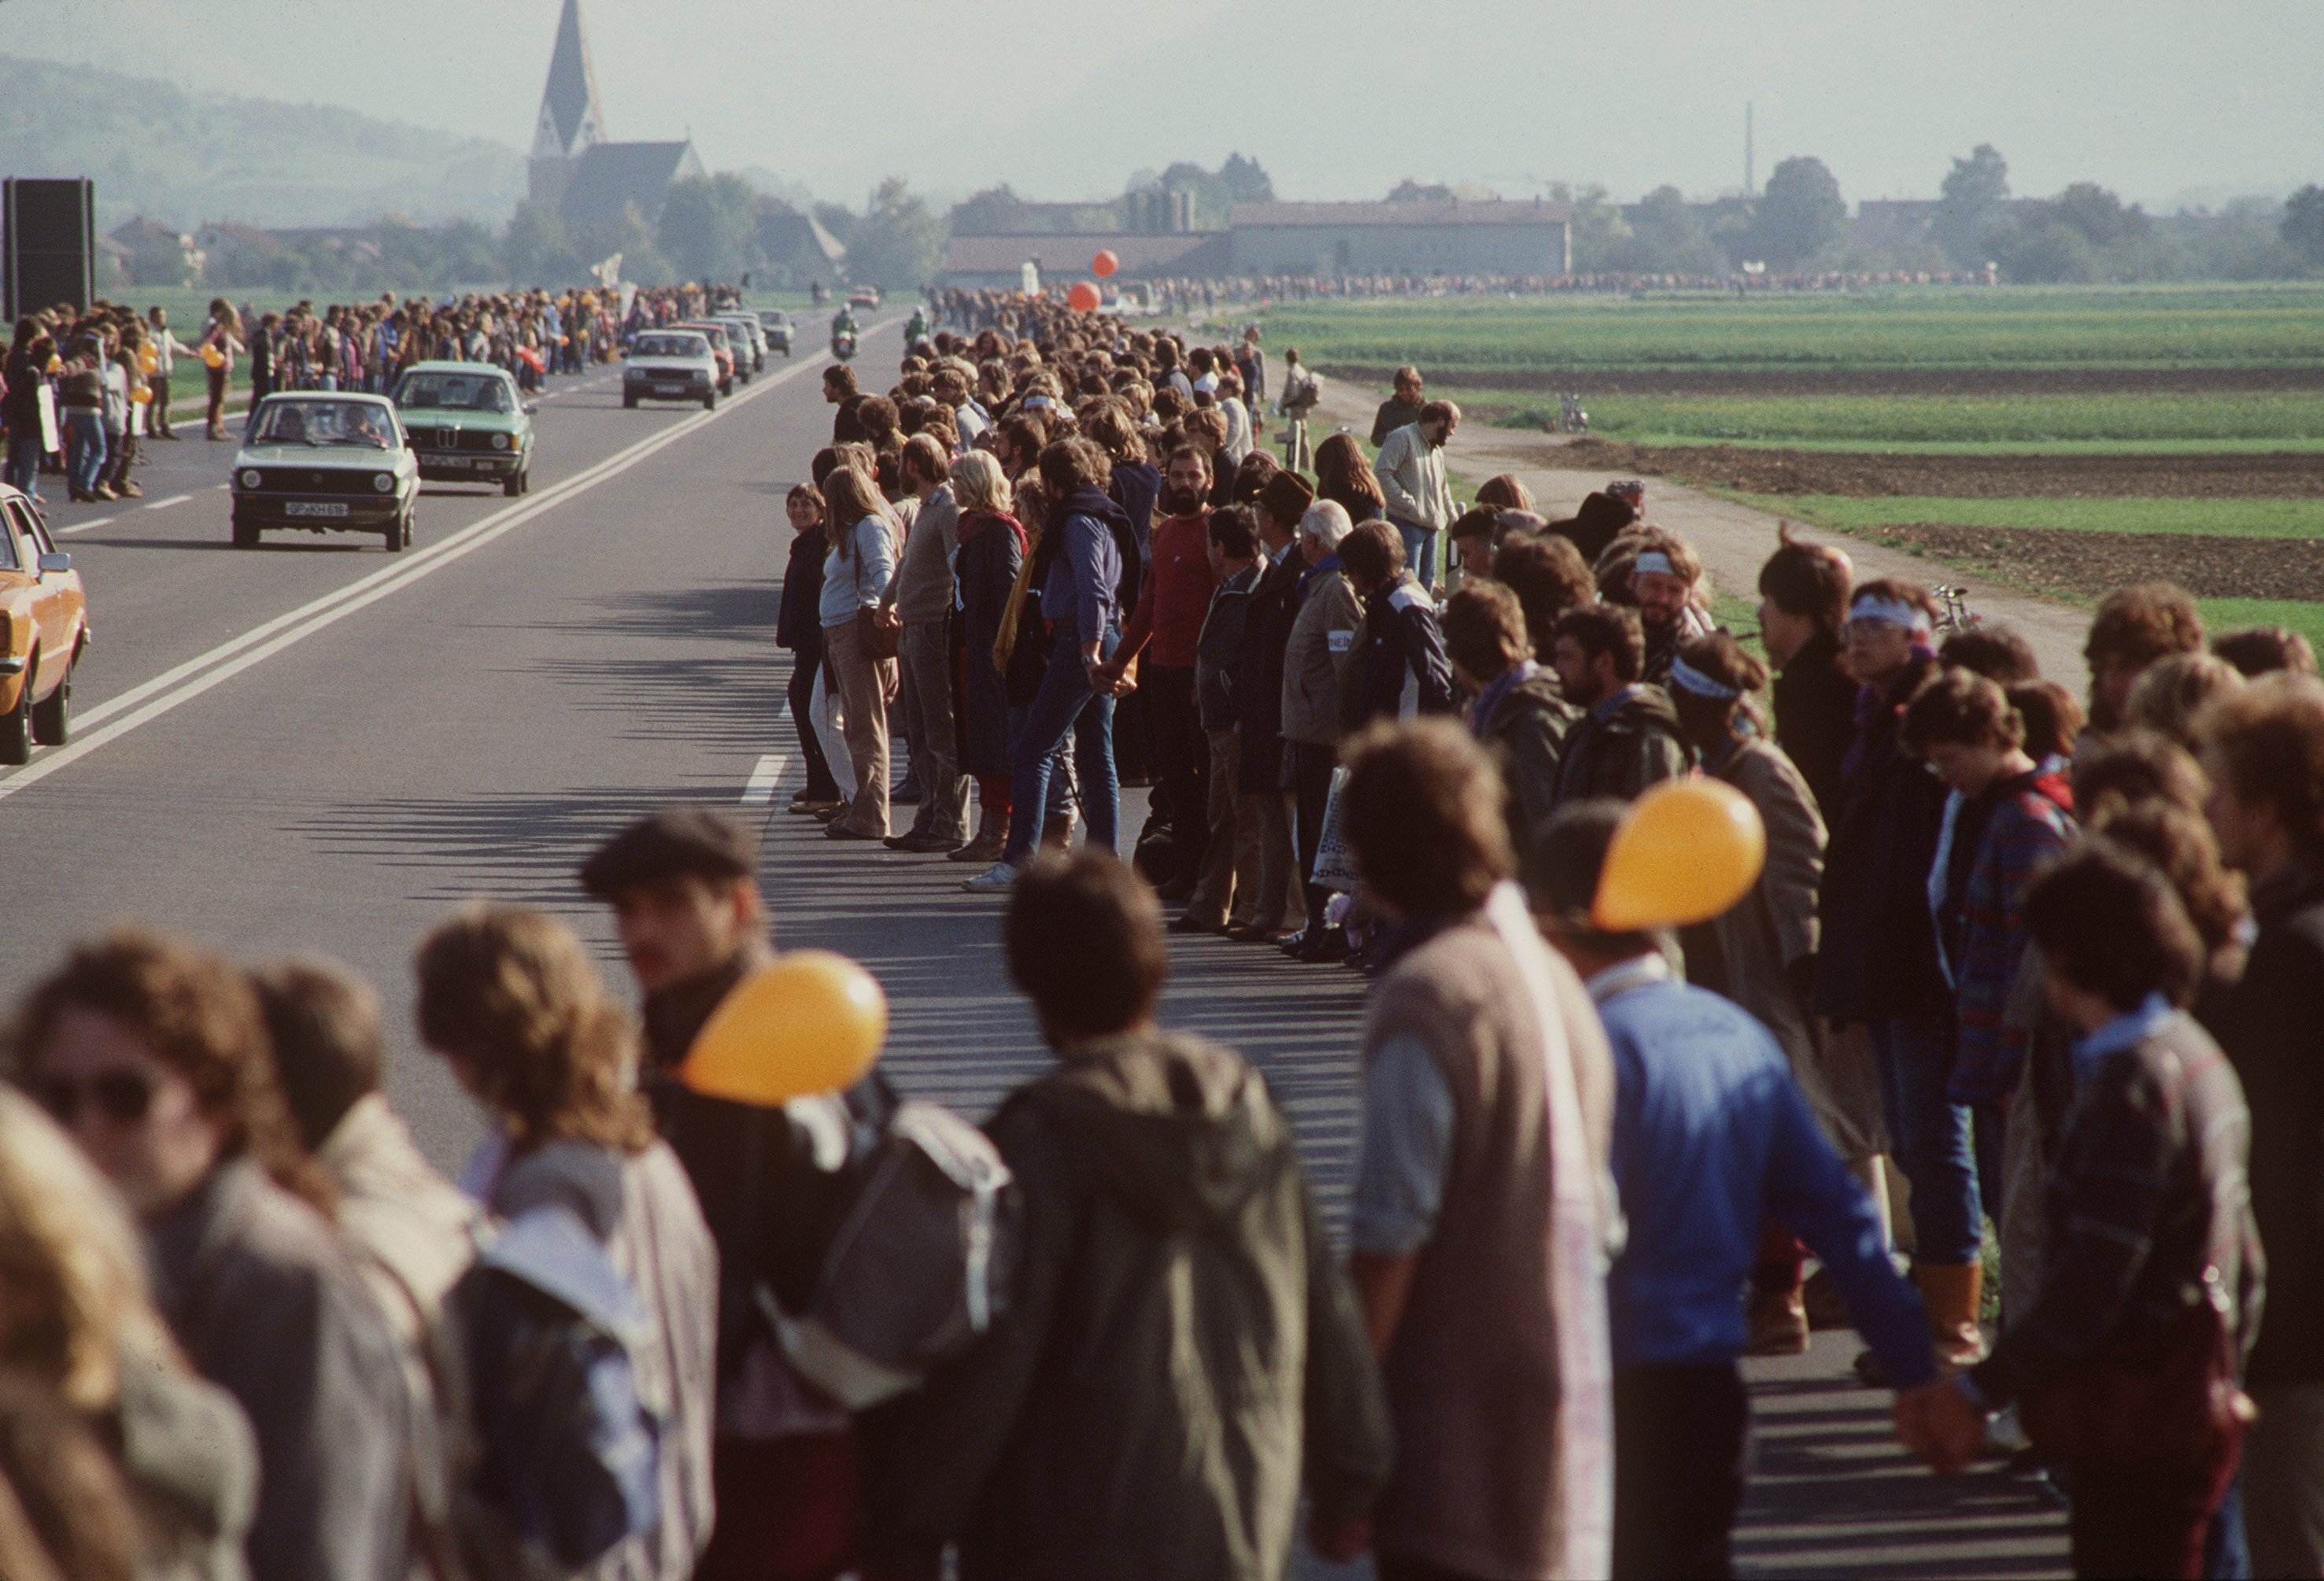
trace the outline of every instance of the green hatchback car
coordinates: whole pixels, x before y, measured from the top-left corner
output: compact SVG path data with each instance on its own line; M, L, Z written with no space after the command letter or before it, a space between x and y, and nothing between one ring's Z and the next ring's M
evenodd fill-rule
M522 400L512 374L492 364L469 362L422 362L410 367L397 383L392 397L403 422L422 480L496 483L511 497L528 492L535 437L531 416L538 408Z
M296 391L270 395L260 404L230 475L233 541L236 547L256 547L267 529L378 533L392 553L410 547L420 473L393 408L383 397L350 392Z

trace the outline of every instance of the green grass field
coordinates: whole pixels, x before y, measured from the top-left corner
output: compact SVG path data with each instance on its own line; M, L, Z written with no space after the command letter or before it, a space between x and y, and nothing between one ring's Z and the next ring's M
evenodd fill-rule
M2082 393L2052 396L1785 395L1608 396L1587 400L1592 432L1640 444L1678 446L1714 443L1811 448L1914 450L1989 446L2012 450L2135 448L2142 451L2324 447L2324 394L2298 391L2185 394ZM1458 403L1495 425L1538 430L1555 417L1556 406L1532 393L1460 388L1452 393Z
M1388 366L1416 360L1431 372L1484 373L1499 369L1687 368L2177 368L2299 365L2324 361L2324 284L2318 285L1998 289L1930 288L1829 295L1679 299L1582 298L1392 299L1282 306L1259 315L1270 347L1296 346L1310 363Z
M1842 530L1875 530L1889 525L1933 522L1978 527L2126 533L2156 533L2324 540L2324 500L2110 498L1962 498L1941 496L1770 496L1720 490L1722 494L1766 511L1820 527Z
M2282 626L2303 635L2319 650L2324 650L2324 603L2297 601L2239 599L2207 599L2197 601L2207 631L2216 634L2249 627Z

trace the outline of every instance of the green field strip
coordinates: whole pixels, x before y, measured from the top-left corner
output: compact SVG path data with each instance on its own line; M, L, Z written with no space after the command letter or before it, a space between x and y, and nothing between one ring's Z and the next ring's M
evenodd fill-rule
M1723 490L1720 493L1766 511L1822 527L1844 530L1871 530L1895 525L1931 523L2002 529L2303 539L2324 539L2324 500L2126 498L1967 498L1945 496L1776 496Z

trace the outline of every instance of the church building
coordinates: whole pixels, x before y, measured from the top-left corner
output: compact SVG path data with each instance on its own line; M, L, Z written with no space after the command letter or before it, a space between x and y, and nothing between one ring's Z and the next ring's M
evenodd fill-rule
M670 185L677 180L703 177L706 170L689 141L616 142L607 140L577 0L564 0L546 86L537 122L529 170L529 196L533 203L556 209L569 234L579 240L601 234L632 207L649 230L658 222Z

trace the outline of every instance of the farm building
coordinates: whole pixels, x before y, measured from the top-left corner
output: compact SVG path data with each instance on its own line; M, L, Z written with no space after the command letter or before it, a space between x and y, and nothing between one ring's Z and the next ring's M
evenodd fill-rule
M1231 273L1241 275L1377 273L1560 275L1570 271L1572 207L1554 202L1448 198L1395 202L1251 203L1234 206L1229 234Z

